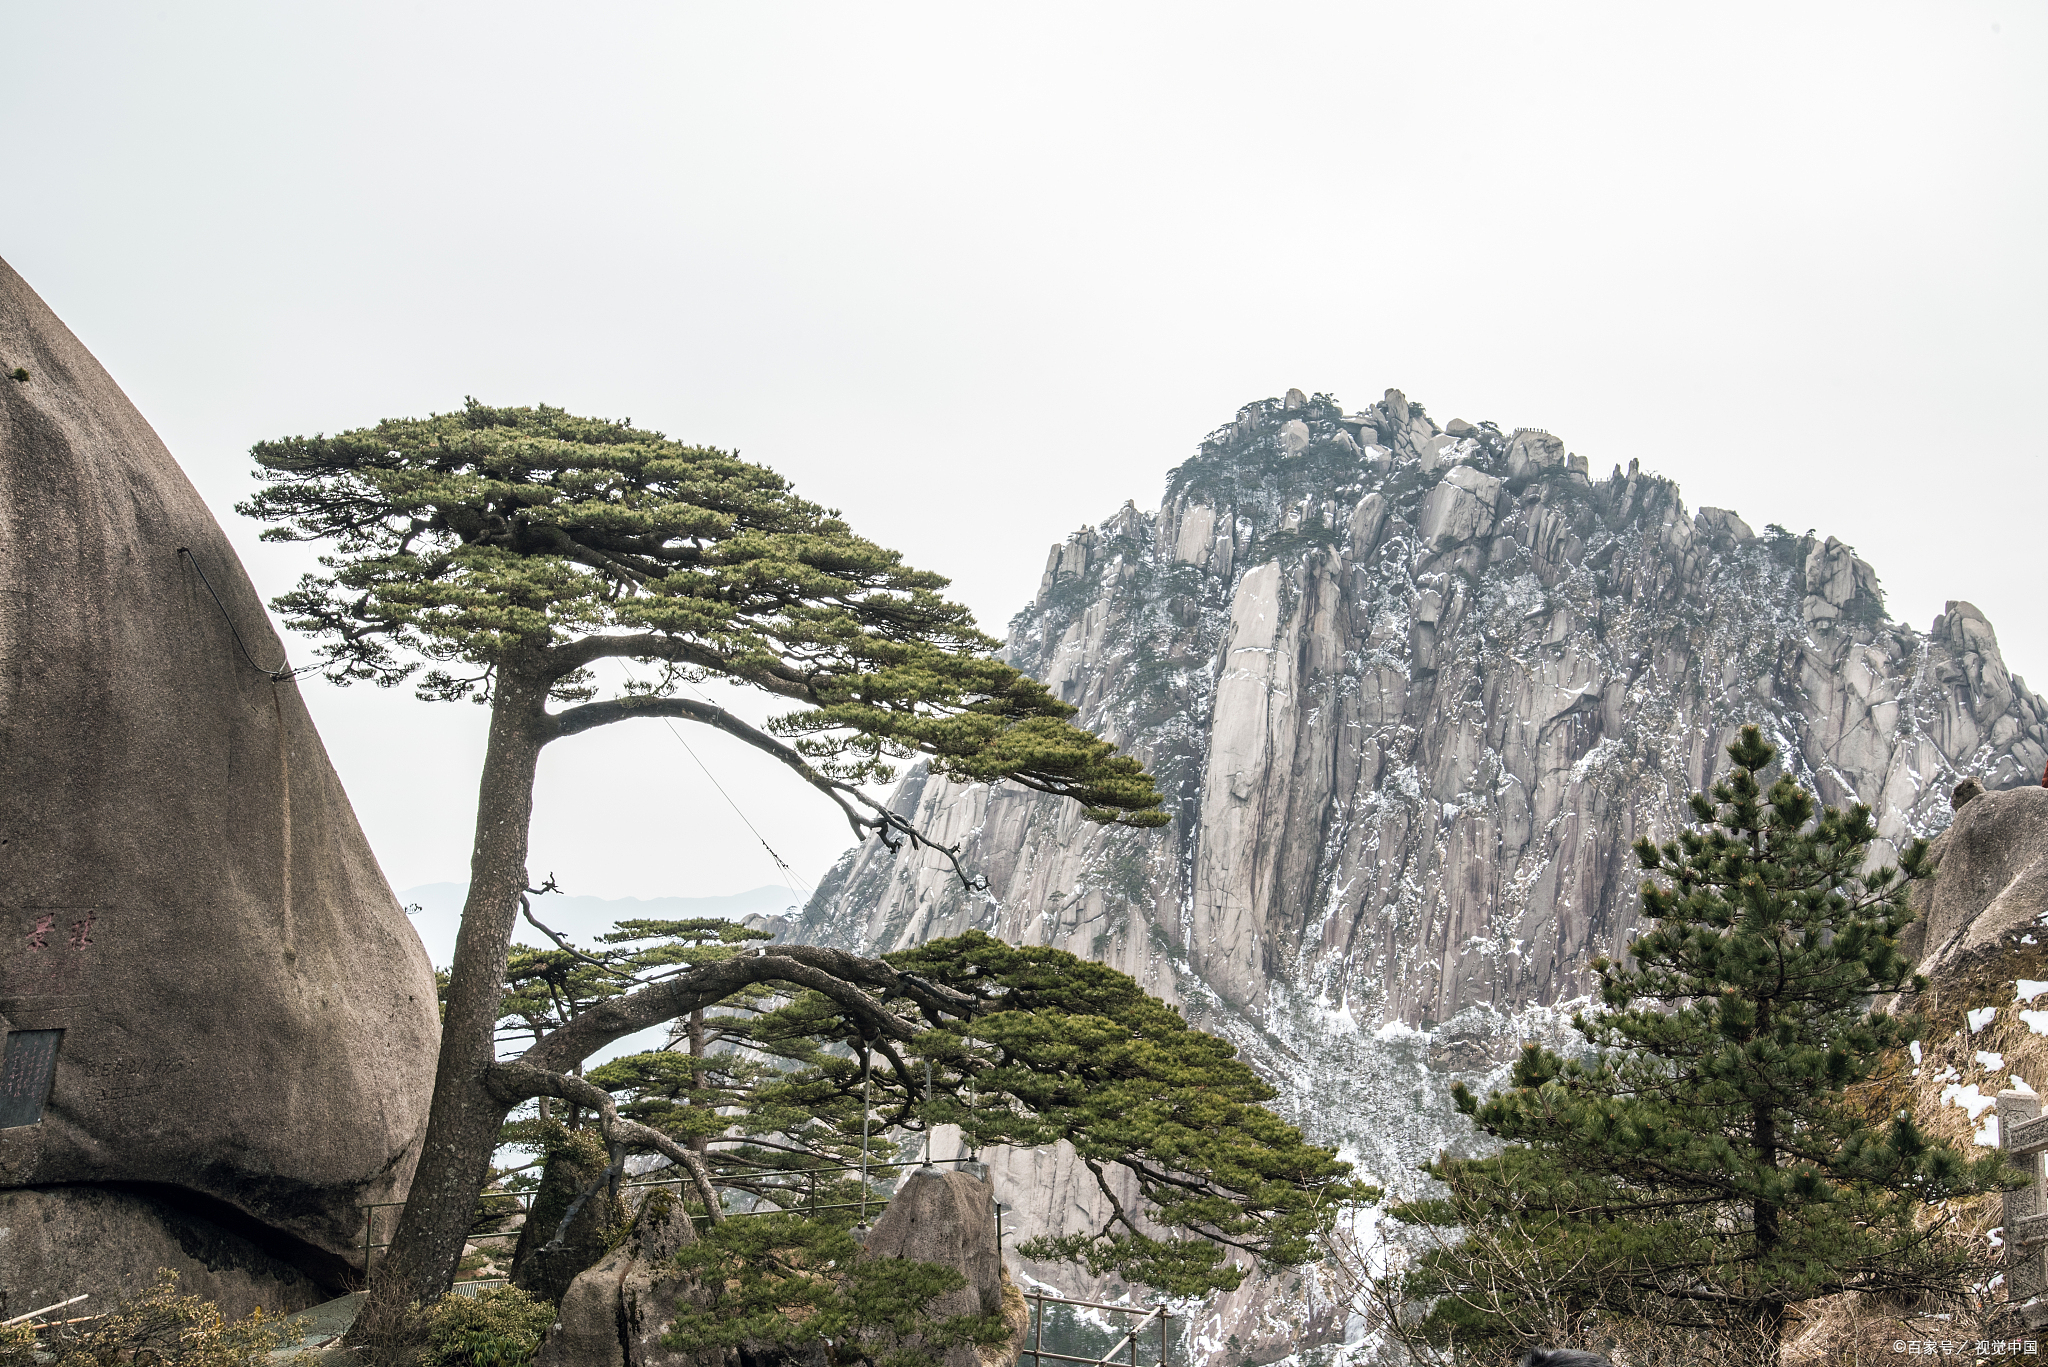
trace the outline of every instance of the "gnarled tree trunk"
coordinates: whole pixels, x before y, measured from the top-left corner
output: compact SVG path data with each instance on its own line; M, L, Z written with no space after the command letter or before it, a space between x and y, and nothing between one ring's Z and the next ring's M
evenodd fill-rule
M370 1300L351 1338L368 1344L404 1337L411 1308L444 1294L453 1283L478 1194L486 1184L507 1106L486 1087L486 1072L495 1061L495 1026L500 1014L511 933L527 882L526 859L538 757L550 736L545 687L499 672L481 781L470 877L446 1000L437 1073L424 1146L391 1245L374 1267Z

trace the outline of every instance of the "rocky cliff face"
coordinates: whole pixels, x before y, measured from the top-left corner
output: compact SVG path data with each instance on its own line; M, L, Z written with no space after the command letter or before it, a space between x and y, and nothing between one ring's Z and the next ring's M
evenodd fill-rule
M1670 833L1741 724L1760 723L1794 770L1832 803L1868 802L1888 843L1943 829L1951 786L1971 775L1993 790L2038 782L2048 754L2048 706L2008 672L1983 615L1958 601L1922 633L1887 618L1876 574L1840 541L1752 528L1730 510L1685 508L1675 484L1634 468L1597 479L1548 432L1433 420L1397 391L1357 414L1296 392L1247 406L1171 475L1158 513L1126 507L1052 550L1037 599L1013 621L1008 654L1159 775L1178 819L1160 832L1107 831L1032 793L905 777L895 802L987 874L989 892L968 896L940 865L864 846L841 861L804 914L800 937L882 951L977 927L1016 942L1053 944L1114 964L1242 1048L1278 1084L1290 1116L1393 1181L1453 1136L1443 1074L1484 1077L1519 1037L1549 1029L1549 1007L1587 990L1592 958L1624 947L1637 925L1633 839ZM1091 1203L1039 1157L1017 1159L1015 1202L1054 1225L1085 1218ZM1243 1291L1235 1320L1216 1321L1248 1350L1275 1334Z

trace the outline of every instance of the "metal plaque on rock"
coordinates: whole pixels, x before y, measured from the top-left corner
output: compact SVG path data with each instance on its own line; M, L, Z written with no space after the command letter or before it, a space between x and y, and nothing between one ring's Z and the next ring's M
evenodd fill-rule
M0 1129L32 1125L40 1123L52 1080L59 1042L64 1032L60 1029L8 1031L5 1038L4 1051L0 1051Z

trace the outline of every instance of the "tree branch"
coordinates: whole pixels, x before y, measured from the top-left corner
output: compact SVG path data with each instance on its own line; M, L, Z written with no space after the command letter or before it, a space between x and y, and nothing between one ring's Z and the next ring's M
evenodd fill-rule
M929 1020L972 1017L988 1005L981 997L935 984L879 960L818 946L788 945L697 967L688 973L597 1004L571 1022L556 1029L521 1056L520 1062L538 1069L564 1073L613 1040L718 1003L743 988L758 983L780 982L815 991L833 1000L857 1022L863 1037L908 1040L918 1033L910 1021L884 1007L898 998L915 1004Z
M657 659L684 664L741 679L774 693L802 701L814 701L810 678L788 669L740 669L722 656L678 638L652 631L627 635L594 635L548 647L547 659L564 674L606 658Z
M561 935L537 920L533 913L528 894L538 890L528 889L520 894L520 903L524 917L527 921L551 940L563 951L604 971L614 977L631 981L631 975L625 973L606 961L592 956L578 949ZM551 993L554 986L549 983Z
M894 853L907 841L914 848L931 849L947 859L962 884L971 892L986 891L986 880L968 872L961 859L959 845L940 845L903 817L849 783L827 776L814 769L799 751L714 704L684 698L637 695L579 705L552 716L554 739L637 717L658 717L684 719L712 726L773 757L838 805L858 841L873 833ZM1012 776L1015 780L1050 794L1056 790Z
M654 1150L690 1172L714 1225L724 1218L711 1175L701 1155L651 1127L620 1117L611 1094L587 1080L538 1068L521 1061L508 1064L494 1064L486 1071L485 1084L499 1100L512 1104L541 1095L553 1096L596 1111L601 1118L601 1133L607 1145L626 1145Z

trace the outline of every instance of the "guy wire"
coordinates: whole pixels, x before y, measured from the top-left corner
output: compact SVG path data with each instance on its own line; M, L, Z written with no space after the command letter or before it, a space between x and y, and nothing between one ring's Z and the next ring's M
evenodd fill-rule
M287 660L274 669L268 668L255 661L241 635L232 616L212 586L197 558L188 548L180 547L176 553L189 561L229 627L232 636L245 661L252 667L269 676L273 683L288 681L300 673L316 667L312 665L293 670Z

